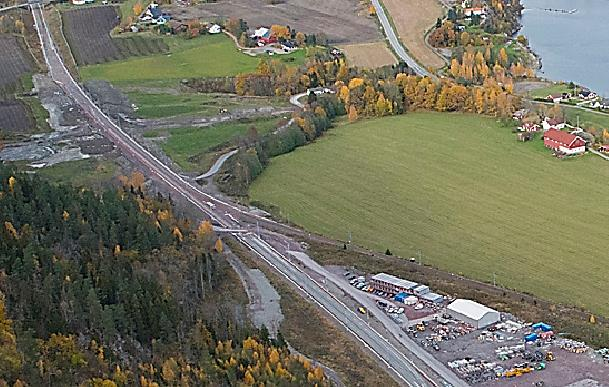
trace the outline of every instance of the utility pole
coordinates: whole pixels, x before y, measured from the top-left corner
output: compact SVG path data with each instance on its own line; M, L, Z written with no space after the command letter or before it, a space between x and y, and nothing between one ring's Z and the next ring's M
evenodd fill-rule
M496 274L497 273L493 272L493 287L496 287Z
M420 250L418 250L417 253L418 257L419 265L422 265L422 255Z
M348 243L351 244L352 238L352 236L351 231L348 231Z
M260 240L260 232L259 225L259 221L256 221L256 225L257 235Z

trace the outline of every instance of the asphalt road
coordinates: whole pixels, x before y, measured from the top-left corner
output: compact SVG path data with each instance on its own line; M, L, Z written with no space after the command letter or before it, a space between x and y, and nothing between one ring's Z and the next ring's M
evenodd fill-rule
M404 385L421 386L461 385L464 383L453 383L452 378L446 379L431 371L419 368L402 352L396 348L380 333L368 325L366 321L347 306L335 298L318 283L292 263L265 241L256 236L254 232L282 229L287 230L286 226L251 213L248 208L242 207L229 201L222 200L202 191L200 187L172 170L126 133L98 108L74 80L63 63L54 45L40 9L33 5L32 11L36 28L40 37L44 56L51 76L80 106L90 119L91 123L104 135L113 142L123 155L140 168L152 179L168 187L176 197L181 197L212 219L214 223L226 229L248 230L249 232L234 233L235 237L278 271L283 276L302 290L321 308L331 315L380 359L391 370L394 377ZM276 244L287 245L295 242L281 233L272 232L267 234ZM437 362L426 364L432 369L440 368L441 374L446 375L451 372L445 367ZM415 355L423 349L416 346L408 349ZM418 357L421 361L426 362L424 357Z
M210 177L216 174L220 169L226 160L227 160L232 156L238 152L238 149L236 149L231 151L220 156L217 161L213 164L207 172L196 177L195 180L198 180Z
M385 34L391 46L395 52L417 75L423 76L434 77L427 69L417 63L415 59L408 54L400 41L389 20L379 0L372 0L372 3L376 10L376 12Z

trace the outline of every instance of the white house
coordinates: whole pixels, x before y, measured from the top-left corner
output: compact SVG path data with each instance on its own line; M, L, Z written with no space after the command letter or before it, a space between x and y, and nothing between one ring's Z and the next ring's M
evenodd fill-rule
M473 326L477 329L483 328L500 321L501 317L499 312L488 307L471 300L463 299L455 299L447 308L446 312L453 318L464 322Z
M551 94L547 96L546 99L554 103L558 103L562 102L563 98L563 95L561 94L557 94L553 95Z
M208 33L212 34L216 34L221 33L222 30L220 26L216 24L212 24L208 29Z
M266 27L260 27L256 29L255 29L253 34L249 37L254 38L268 37L270 34L270 29Z
M542 120L542 125L544 132L553 128L556 129L560 130L566 128L566 124L563 119L545 117L543 121Z
M464 16L466 17L479 16L485 16L486 12L484 8L482 7L473 7L469 8L465 8L464 11Z
M84 5L85 3L85 1L83 0L72 0L72 4L75 5Z
M586 100L593 100L597 98L597 94L589 90L583 90L578 94L579 98Z

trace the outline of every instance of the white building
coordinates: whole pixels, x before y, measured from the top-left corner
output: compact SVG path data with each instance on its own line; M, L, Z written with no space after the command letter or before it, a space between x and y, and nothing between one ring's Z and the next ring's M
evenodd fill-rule
M486 306L471 300L461 299L457 299L447 306L447 313L454 319L462 321L471 325L477 329L481 329L499 321L500 321L500 313Z
M220 26L216 24L212 24L208 29L208 32L211 34L218 34L222 31Z

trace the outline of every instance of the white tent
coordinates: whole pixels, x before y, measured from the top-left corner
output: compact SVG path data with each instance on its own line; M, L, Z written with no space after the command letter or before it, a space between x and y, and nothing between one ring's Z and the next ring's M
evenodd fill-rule
M478 329L483 328L496 322L500 321L500 313L486 306L471 300L461 299L457 299L447 306L447 313L453 318L462 321L471 325Z

